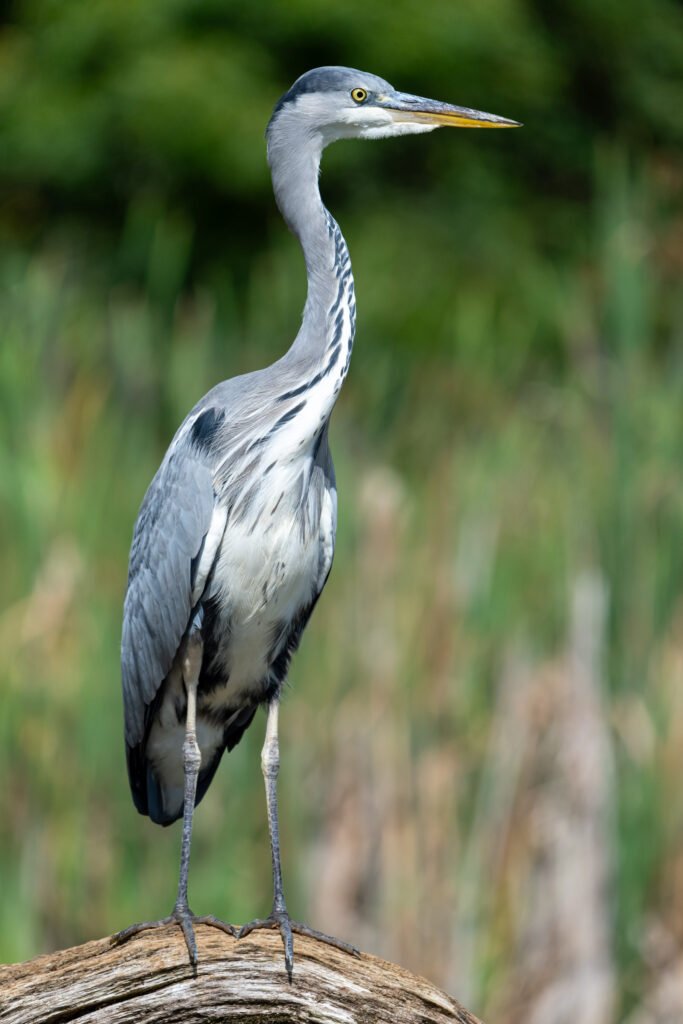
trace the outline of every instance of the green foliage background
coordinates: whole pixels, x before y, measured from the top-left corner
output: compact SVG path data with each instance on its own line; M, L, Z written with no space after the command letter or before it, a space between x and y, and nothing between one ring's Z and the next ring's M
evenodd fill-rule
M683 944L682 753L683 289L683 10L670 0L426 2L249 5L220 0L16 0L0 16L0 639L0 823L0 958L17 960L166 912L174 894L177 835L138 818L128 797L122 752L117 649L128 546L138 503L179 420L213 382L278 358L295 334L304 296L303 266L273 206L262 134L276 98L307 68L335 62L368 69L409 90L523 120L521 132L446 132L378 144L342 143L325 155L322 191L349 241L357 282L359 330L352 368L332 424L341 507L338 556L330 584L296 660L283 716L285 865L293 912L311 913L315 849L329 833L335 786L345 779L343 740L369 722L408 789L401 817L419 852L425 833L413 780L436 751L448 767L443 856L430 883L457 919L460 849L477 849L475 793L486 768L501 667L520 646L531 665L546 664L565 650L572 583L587 567L603 581L609 607L604 646L605 719L615 760L613 879L607 914L618 980L618 1015L641 1001L653 982L643 945L652 920ZM190 889L196 910L244 921L268 909L268 855L258 759L258 727L226 761L199 814ZM354 908L370 944L443 982L453 978L442 942L387 940L385 931L418 922L422 852L411 875L381 871L356 892ZM475 900L474 1010L487 1012L514 977L519 857L502 863L485 907ZM458 574L463 560L476 565L466 587ZM389 622L371 656L366 637ZM382 792L380 765L364 781Z

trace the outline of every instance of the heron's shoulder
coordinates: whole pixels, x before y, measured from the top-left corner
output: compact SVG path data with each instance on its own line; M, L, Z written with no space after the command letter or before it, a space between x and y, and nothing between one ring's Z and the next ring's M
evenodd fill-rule
M238 420L245 408L251 408L262 394L267 370L258 370L222 381L209 390L193 407L184 419L176 433L176 437L182 436L199 417L211 410L222 413L225 420Z
M241 428L246 419L250 419L267 408L272 392L268 373L270 367L228 379L216 385L201 398L188 413L178 428L166 452L165 461L172 459L177 452L184 452L199 457L210 450L214 441L223 435L233 433Z

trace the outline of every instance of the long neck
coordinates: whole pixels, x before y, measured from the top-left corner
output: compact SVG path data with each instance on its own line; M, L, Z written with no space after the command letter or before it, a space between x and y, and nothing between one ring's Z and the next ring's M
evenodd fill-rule
M339 227L322 203L318 186L322 140L299 134L293 121L283 118L270 127L268 138L268 153L276 201L287 224L302 246L308 278L308 289L301 327L290 349L282 361L300 380L300 393L315 387L320 405L333 405L347 371L355 332L355 295L349 253Z

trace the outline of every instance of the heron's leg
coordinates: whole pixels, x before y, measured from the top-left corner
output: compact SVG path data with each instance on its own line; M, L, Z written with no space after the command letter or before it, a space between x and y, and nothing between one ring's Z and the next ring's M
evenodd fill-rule
M202 661L203 647L200 630L195 628L186 639L182 659L182 669L187 699L186 723L183 750L184 789L183 822L179 879L177 897L172 913L166 918L153 922L144 922L130 926L114 936L114 942L121 943L139 932L163 926L174 922L180 924L183 932L191 964L196 968L198 957L193 924L205 923L218 928L234 936L238 933L234 927L210 915L198 917L190 910L188 902L188 879L193 819L199 770L201 765L201 754L196 735L196 705L197 691Z
M261 757L261 766L265 784L268 822L270 839L273 880L273 913L286 912L283 888L280 849L278 804L277 799L277 781L280 766L278 726L279 712L279 702L276 698L269 703L265 739Z
M200 633L195 629L187 639L182 665L187 701L185 737L183 748L184 789L183 824L178 890L173 915L179 922L183 931L192 965L197 964L197 953L196 942L192 925L192 915L188 903L188 878L193 820L198 776L201 763L201 754L196 735L196 701L198 684L201 667L203 647Z
M258 929L279 929L285 949L285 965L290 982L293 970L293 933L305 935L327 943L354 955L360 955L355 947L333 937L309 928L305 925L291 920L285 904L281 867L277 794L277 780L280 766L278 732L279 701L276 697L269 704L265 739L261 756L261 762L266 792L267 813L271 848L273 883L273 905L271 913L267 919L257 919L243 926L238 933L239 939Z

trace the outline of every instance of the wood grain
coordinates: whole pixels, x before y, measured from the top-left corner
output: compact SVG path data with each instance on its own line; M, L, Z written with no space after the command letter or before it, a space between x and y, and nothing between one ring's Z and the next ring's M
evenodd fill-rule
M397 966L366 954L357 959L313 940L295 936L295 965L292 983L286 979L280 935L260 931L239 941L206 926L197 926L197 937L200 961L197 976L193 976L179 929L171 927L141 934L122 946L113 946L108 938L37 958L22 964L0 967L0 1023L5 1024L54 1024L108 1022L123 1024L149 1022L187 1024L213 1021L343 1024L390 1022L394 1024L480 1024L474 1016L429 982Z

